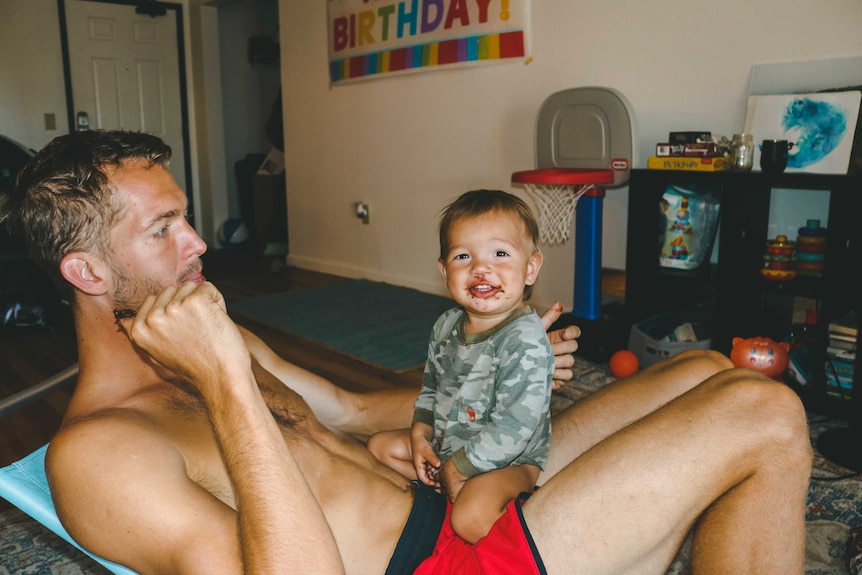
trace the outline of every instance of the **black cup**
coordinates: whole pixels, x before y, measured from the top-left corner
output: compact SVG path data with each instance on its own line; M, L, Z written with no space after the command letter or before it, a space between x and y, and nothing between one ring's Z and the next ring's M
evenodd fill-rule
M794 145L786 140L763 140L761 147L760 165L763 172L770 174L779 174L783 172L787 166L788 156L788 150Z

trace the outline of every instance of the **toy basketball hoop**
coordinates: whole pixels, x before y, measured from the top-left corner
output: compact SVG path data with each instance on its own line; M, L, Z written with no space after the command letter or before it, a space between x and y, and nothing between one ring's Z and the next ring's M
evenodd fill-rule
M603 197L605 193L602 185L614 183L614 171L609 169L555 168L546 168L515 172L511 179L512 183L523 184L527 193L536 205L541 243L548 245L561 245L567 241L578 201L582 196Z
M582 87L560 91L550 95L542 104L537 118L535 137L536 150L534 170L515 172L511 177L512 184L522 184L535 205L540 229L540 243L553 245L567 242L574 219L574 290L572 311L557 322L576 323L582 329L577 353L600 362L608 361L610 348L605 344L600 325L603 319L601 299L602 239L602 207L606 189L620 188L628 182L631 166L635 163L633 143L636 139L633 110L627 99L619 92L611 88L597 87Z

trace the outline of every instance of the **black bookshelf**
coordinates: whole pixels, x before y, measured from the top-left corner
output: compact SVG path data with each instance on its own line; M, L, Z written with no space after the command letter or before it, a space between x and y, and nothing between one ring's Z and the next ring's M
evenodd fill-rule
M780 342L790 331L789 318L775 317L769 310L768 302L800 296L818 301L818 323L812 329L816 341L811 358L815 368L812 380L804 386L794 386L809 411L848 421L850 428L824 434L817 446L827 458L853 470L862 470L862 391L859 370L855 368L851 400L836 398L827 393L824 365L828 340L827 327L830 321L854 308L858 314L861 286L855 276L862 260L859 249L862 226L862 177L849 175L825 175L801 173L765 174L761 172L707 172L656 170L633 170L629 184L625 317L631 324L653 315L689 309L698 305L713 305L712 348L729 354L733 337L766 336ZM773 189L825 191L829 194L828 221L821 224L828 229L823 277L800 277L788 282L765 281L760 274L768 232L770 204ZM660 267L656 246L657 213L659 200L670 186L694 188L707 186L719 188L720 210L717 263L705 263L693 271Z

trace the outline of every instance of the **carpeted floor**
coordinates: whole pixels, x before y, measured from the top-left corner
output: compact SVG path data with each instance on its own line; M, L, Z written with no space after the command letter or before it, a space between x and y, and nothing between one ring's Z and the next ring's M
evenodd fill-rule
M428 348L428 338L435 320L445 311L455 305L451 299L384 283L361 280L310 290L276 294L247 300L231 305L228 311L241 314L268 325L319 343L337 352L346 354L365 362L398 372L414 369L424 364Z
M0 514L0 575L104 575L110 573L94 561L70 545L46 528L18 510L11 510Z

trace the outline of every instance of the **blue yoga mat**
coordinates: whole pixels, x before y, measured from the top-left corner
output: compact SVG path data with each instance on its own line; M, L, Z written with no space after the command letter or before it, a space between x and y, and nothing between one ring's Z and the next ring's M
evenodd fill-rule
M446 310L456 305L452 299L390 284L365 280L357 280L341 284L316 289L278 294L247 300L231 305L229 311L238 313L274 328L317 342L327 347L365 362L396 372L402 372L424 365L431 330L436 319Z

